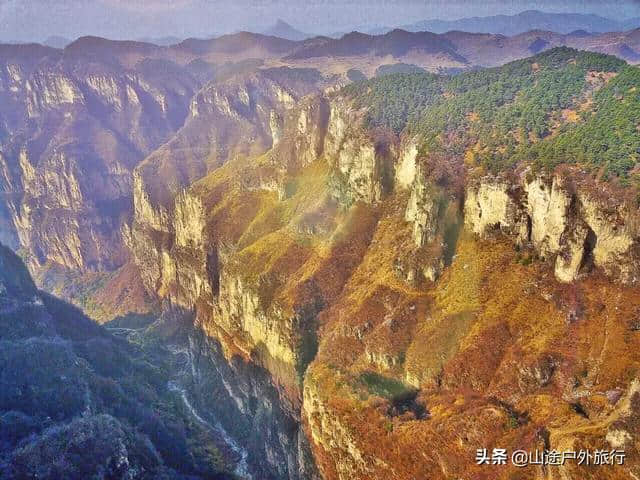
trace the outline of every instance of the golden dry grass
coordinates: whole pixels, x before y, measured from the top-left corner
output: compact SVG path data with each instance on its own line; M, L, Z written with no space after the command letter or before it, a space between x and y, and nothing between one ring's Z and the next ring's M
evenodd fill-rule
M458 478L491 479L540 478L537 469L483 468L474 465L474 448L501 446L530 449L541 448L539 433L543 428L550 433L552 446L571 448L581 445L596 448L608 447L604 439L608 428L621 418L622 404L612 405L604 399L604 392L617 387L625 387L638 375L640 338L629 331L629 319L637 316L638 290L619 286L595 274L574 285L557 284L547 263L535 262L527 266L515 262L516 254L508 241L479 241L469 236L460 239L456 259L429 295L433 301L418 319L406 357L405 371L422 380L423 395L431 415L429 420L404 421L388 417L371 398L363 404L354 387L345 392L360 365L355 357L351 372L340 363L340 391L333 395L331 385L337 377L325 369L333 355L319 356L306 381L319 389L330 410L350 431L363 453L378 460L368 478L412 479L417 475L435 479ZM572 469L572 478L622 478L620 471ZM324 463L343 454L338 451L317 451ZM334 331L325 336L340 348L353 348L346 340L336 341ZM541 381L534 376L547 365L552 365L548 379ZM587 412L590 418L582 417L571 404L575 401ZM364 313L352 308L349 315L352 321ZM577 309L578 320L569 320L569 314ZM377 290L374 295L388 296L387 292ZM379 335L381 330L373 329L371 335Z

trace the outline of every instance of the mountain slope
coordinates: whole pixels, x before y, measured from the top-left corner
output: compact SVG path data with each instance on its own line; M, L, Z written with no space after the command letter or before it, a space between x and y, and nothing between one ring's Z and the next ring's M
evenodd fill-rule
M637 63L638 52L640 48L638 30L616 33L592 34L572 32L569 36L542 30L533 30L509 37L492 34L473 34L460 31L451 31L441 36L446 39L454 45L458 53L468 59L471 64L485 66L498 66L510 61L526 57L555 47L566 46L577 49L615 55L631 63Z
M161 299L194 314L190 348L198 378L205 378L201 402L216 410L208 391L239 406L241 420L222 419L231 432L241 438L249 428L260 441L248 443L253 456L275 478L371 479L458 478L584 478L592 471L573 463L551 469L481 466L474 463L477 448L569 449L626 449L626 465L596 469L597 478L615 480L638 469L639 397L635 366L639 360L638 311L640 267L640 233L637 209L638 155L638 70L611 56L558 48L497 68L449 77L430 74L391 74L336 90L310 92L280 110L267 94L256 104L277 112L276 137L199 171L199 178L183 176L154 192L159 175L140 167L142 194L136 197L136 217L131 234L135 260L148 286ZM219 103L207 102L203 117L217 146L222 122L211 122L226 104L243 131L266 132L264 117L249 117L244 89L209 90ZM243 136L227 136L229 151L245 148ZM172 154L153 163L171 165ZM263 417L264 409L276 406L275 415Z
M414 50L422 53L443 55L457 61L463 62L466 60L457 54L450 43L436 35L428 32L413 33L401 30L394 30L386 34L379 36L372 36L356 32L348 34L337 40L329 40L322 44L299 49L287 58L294 59L301 59L328 56L345 57L371 54L378 56L390 55L394 57L400 57Z
M293 49L295 42L287 39L247 32L241 32L233 34L225 35L208 40L194 39L188 39L175 46L176 49L188 52L197 55L220 54L232 55L241 53L247 50L251 51L255 58L261 58L268 57L272 54L278 54L283 55ZM262 51L262 55L257 53Z
M219 472L225 467L194 447L196 441L201 442L207 439L176 406L179 401L166 390L168 360L152 359L126 342L115 338L71 306L37 290L24 265L9 249L0 245L0 402L0 478L86 478L100 475L112 478L150 479L154 478L177 479L191 474L195 478L230 478Z
M14 249L23 248L30 268L40 284L49 283L49 278L58 277L58 287L74 276L117 271L127 263L128 255L123 245L121 228L131 213L132 170L148 154L169 138L184 121L191 98L199 86L199 81L184 68L170 61L151 58L163 50L154 45L132 42L114 42L94 37L84 37L73 42L62 51L33 45L0 47L0 98L4 107L0 117L0 167L3 172L0 187L3 193L0 203L2 232L0 238Z

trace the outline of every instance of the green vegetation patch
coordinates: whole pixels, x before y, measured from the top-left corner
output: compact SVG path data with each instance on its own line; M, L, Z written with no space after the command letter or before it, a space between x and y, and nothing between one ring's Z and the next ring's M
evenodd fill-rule
M424 156L435 153L460 158L471 151L472 163L484 166L494 172L501 171L522 162L530 162L542 167L552 168L561 163L578 163L592 169L603 168L605 175L627 179L637 165L640 148L640 136L637 129L640 124L640 70L613 56L559 47L527 59L516 61L500 67L468 72L454 76L413 73L409 74L397 73L346 86L342 91L359 108L366 109L366 123L369 128L386 128L398 133L403 132L421 137L421 151Z
M398 63L390 64L382 65L376 69L375 76L378 77L386 75L394 74L398 73L403 74L413 74L428 73L424 69L416 65L412 64Z
M640 89L640 68L627 66L604 87L594 95L593 111L585 112L580 123L572 127L566 128L557 135L538 143L522 147L517 153L516 160L532 159L543 165L551 167L565 162L574 162L596 168L603 167L605 175L627 178L638 162L640 151Z
M435 101L442 93L442 78L432 74L404 74L396 73L366 81L349 85L342 90L347 96L354 98L356 106L367 109L366 124L371 128L385 126L398 133L406 128L408 120L416 116Z
M370 393L390 400L396 400L415 395L416 390L406 386L405 384L392 378L386 377L374 372L365 372L360 375L359 379L366 387Z

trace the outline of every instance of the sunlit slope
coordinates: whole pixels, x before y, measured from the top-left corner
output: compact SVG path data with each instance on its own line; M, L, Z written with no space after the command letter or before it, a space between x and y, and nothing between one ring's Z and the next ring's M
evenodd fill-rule
M158 208L150 198L137 199L138 214L131 238L139 269L160 298L196 312L196 325L219 344L227 361L264 367L279 390L280 401L303 426L322 476L329 479L444 478L562 478L566 475L610 479L627 477L637 466L637 317L640 241L636 191L638 138L627 127L639 124L637 69L607 56L560 48L495 69L447 77L425 74L395 75L352 85L339 91L303 96L277 115L280 121L272 146L259 154L238 154L188 186ZM475 449L496 447L532 449L626 448L628 466L575 471L575 464L547 471L475 466Z

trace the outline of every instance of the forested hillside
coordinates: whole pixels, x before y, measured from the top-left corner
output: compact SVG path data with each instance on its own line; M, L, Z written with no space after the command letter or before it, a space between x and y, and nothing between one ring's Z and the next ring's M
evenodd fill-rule
M468 162L482 164L495 172L528 160L550 168L560 163L579 163L586 167L596 169L604 168L604 173L626 179L633 174L640 148L637 126L640 122L640 97L636 87L640 82L640 71L615 57L563 48L554 49L531 58L513 62L502 67L465 73L452 77L429 74L391 75L349 85L343 91L355 98L356 106L366 109L367 123L372 127L386 127L396 132L419 136L423 153L465 154Z

